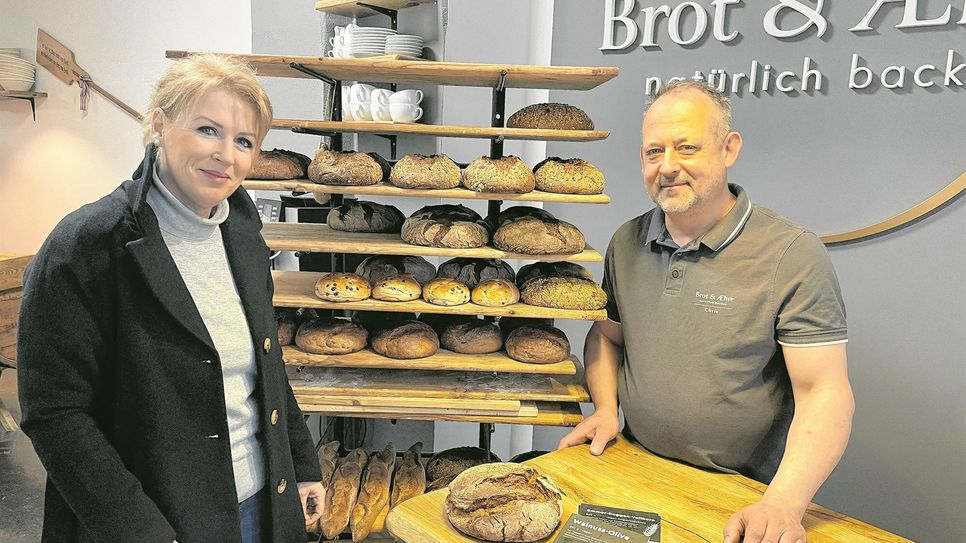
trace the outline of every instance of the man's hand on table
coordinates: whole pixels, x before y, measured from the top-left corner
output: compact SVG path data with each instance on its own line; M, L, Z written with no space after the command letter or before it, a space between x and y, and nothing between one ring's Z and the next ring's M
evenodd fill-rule
M325 505L325 497L326 491L321 482L300 482L297 486L305 520L306 526L312 525L321 518Z
M592 415L579 424L568 434L561 439L557 449L561 449L584 443L589 440L591 441L590 451L594 455L601 455L608 443L615 439L619 430L619 420L616 410L598 408Z
M740 510L731 517L724 529L724 543L738 543L744 535L743 543L805 543L806 539L805 531L801 522L804 515L804 509L789 505L778 499L765 497L760 501Z

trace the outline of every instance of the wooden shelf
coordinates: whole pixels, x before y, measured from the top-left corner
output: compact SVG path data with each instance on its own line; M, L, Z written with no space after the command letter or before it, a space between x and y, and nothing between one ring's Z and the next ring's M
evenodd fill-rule
M42 98L46 98L48 95L44 92L20 91L0 91L0 100L7 99L21 99Z
M320 0L315 3L315 9L324 12L347 17L363 18L379 14L379 13L370 9L358 5L358 0ZM369 0L364 3L393 10L399 10L424 4L431 4L436 2L436 0Z
M504 351L494 353L474 355L461 354L442 349L437 354L424 358L403 360L386 357L368 349L344 355L326 355L307 353L293 346L285 346L282 351L285 364L294 366L414 370L427 370L483 372L522 373L550 375L576 375L579 362L575 357L555 364L530 364L520 362L508 357Z
M507 316L530 318L542 318L584 320L603 320L607 319L606 310L569 310L540 307L519 303L503 307L486 307L470 303L456 306L439 306L422 301L402 302L386 302L369 299L358 302L330 302L319 299L314 292L316 282L324 274L314 272L272 271L275 287L273 303L276 307L303 307L346 310L381 311L395 312L459 314L464 315Z
M591 398L582 383L583 375L555 376L508 373L494 373L488 374L475 372L365 369L351 368L297 368L286 366L289 381L295 395L307 400L312 397L359 396L414 398L436 398L444 400L464 399L469 400L500 400L586 402Z
M272 129L291 129L296 128L339 133L362 133L388 135L414 135L440 137L489 139L501 136L507 140L571 141L580 142L603 140L608 137L609 131L600 131L533 129L514 128L435 125L414 123L371 122L349 121L326 121L287 119L273 119Z
M537 410L537 416L476 415L458 414L443 410L432 411L424 413L384 412L365 412L365 418L382 419L445 421L485 423L522 424L540 426L575 426L584 420L578 403L568 402L533 402ZM297 398L298 402L303 413L329 416L356 417L361 413L349 413L342 411L334 412L323 406L317 406L312 404L310 399Z
M244 180L243 187L250 190L274 190L326 194L341 194L397 197L486 200L597 204L610 204L610 197L605 194L589 195L576 195L545 192L537 190L524 194L476 192L465 188L445 189L405 189L387 183L365 186L346 186L318 184L306 179L278 180L253 180Z
M603 261L603 256L589 245L581 253L566 255L533 255L503 251L490 246L468 249L441 248L412 245L403 241L397 234L343 232L331 229L328 225L313 223L265 223L261 231L266 244L273 250L298 251L308 252L422 256L461 257L487 259L509 259L554 261L599 262Z
M505 87L563 90L590 90L617 76L619 72L618 67L577 67L498 64L486 64L413 60L321 58L310 56L293 56L225 53L242 58L252 65L261 76L274 77L311 78L311 76L290 67L289 63L298 63L316 72L336 80L359 81L374 83L401 83L419 85L441 85L487 87L496 87L502 71L507 71ZM169 50L165 55L170 59L180 59L193 53L188 51Z

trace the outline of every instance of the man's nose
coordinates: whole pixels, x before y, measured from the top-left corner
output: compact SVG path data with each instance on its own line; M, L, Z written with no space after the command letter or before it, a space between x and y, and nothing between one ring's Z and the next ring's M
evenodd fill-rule
M677 154L674 149L667 149L663 154L660 170L660 175L667 177L673 177L680 171L680 167Z

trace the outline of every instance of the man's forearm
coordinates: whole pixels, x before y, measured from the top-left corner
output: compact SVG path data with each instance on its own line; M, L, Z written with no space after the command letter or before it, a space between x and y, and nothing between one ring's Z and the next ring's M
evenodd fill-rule
M616 415L618 407L617 388L617 380L618 368L623 355L623 348L612 341L595 326L585 340L584 354L585 374L590 394L597 410L610 410Z

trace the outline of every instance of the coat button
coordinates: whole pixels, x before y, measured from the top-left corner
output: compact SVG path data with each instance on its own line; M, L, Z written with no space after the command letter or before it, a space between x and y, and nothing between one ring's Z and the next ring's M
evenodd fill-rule
M285 490L287 486L287 482L285 478L281 479L277 486L277 493L280 494L284 493Z
M272 413L271 411L270 421L273 426L277 424L279 416L279 413L277 409L273 409Z
M266 355L270 352L272 343L270 338L266 337L264 340L263 345L263 350Z

